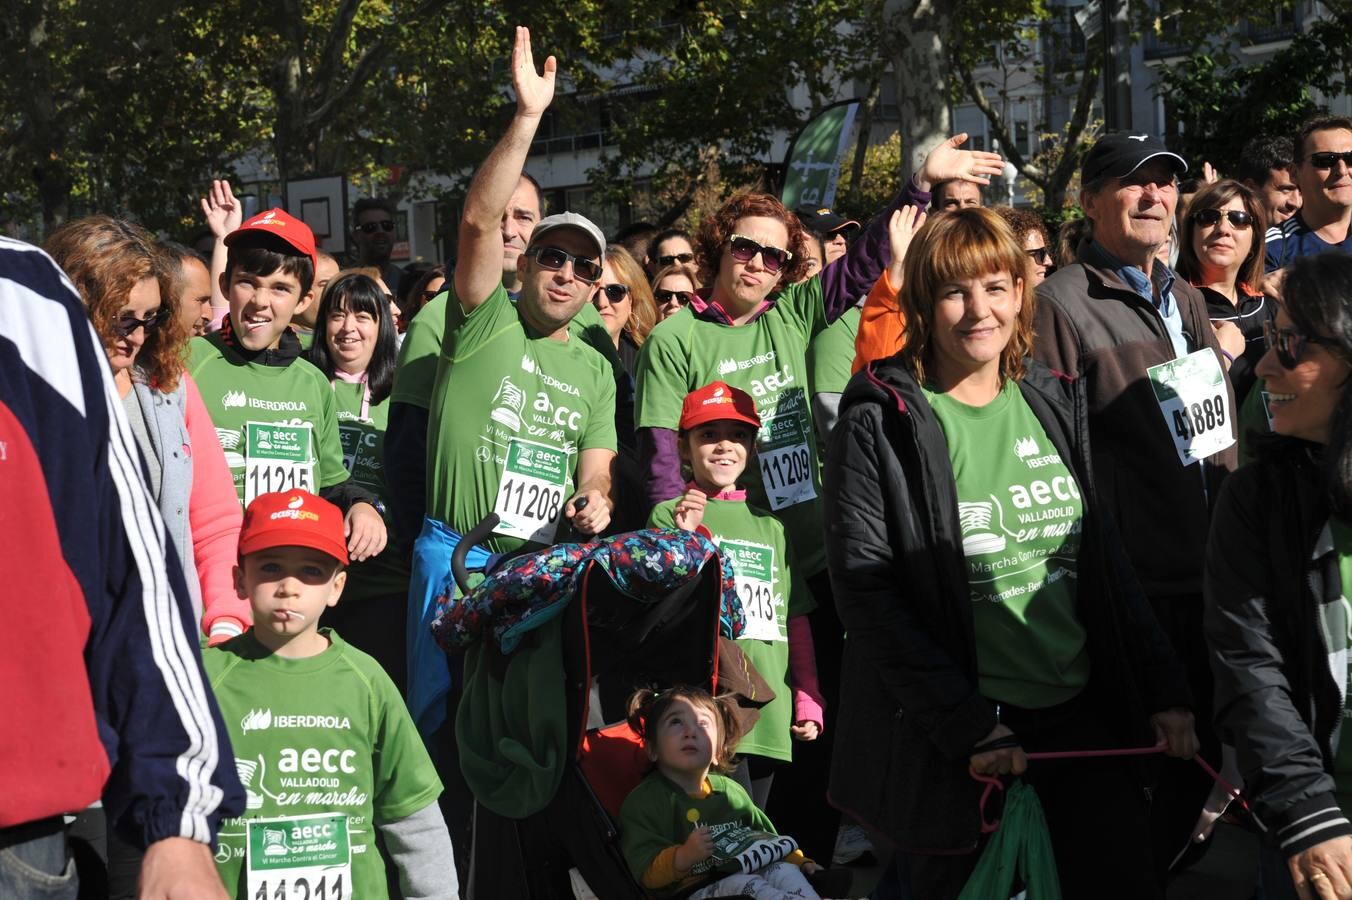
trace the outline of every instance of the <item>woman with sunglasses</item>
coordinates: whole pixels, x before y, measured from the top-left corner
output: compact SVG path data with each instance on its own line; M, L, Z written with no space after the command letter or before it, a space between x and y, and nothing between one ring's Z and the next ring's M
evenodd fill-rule
M383 444L397 358L396 333L391 304L383 284L361 271L340 272L327 286L318 304L315 341L304 357L331 381L345 466L354 482L377 497L376 509L388 520ZM379 662L404 694L406 681L405 628L409 572L404 553L397 546L351 567L341 603L324 612L324 622ZM392 542L396 530L388 528Z
M404 334L412 320L430 300L444 289L446 278L446 267L439 264L423 272L412 284L399 303L399 312L396 320L399 334Z
M657 310L655 301L641 267L623 247L617 244L609 244L606 249L600 287L593 297L592 303L598 312L613 343L626 372L633 378L640 348L657 321Z
M1243 351L1232 360L1229 371L1237 402L1240 406L1255 382L1254 368L1265 353L1264 328L1272 316L1272 306L1262 293L1265 213L1257 194L1236 180L1227 179L1205 186L1196 194L1183 221L1177 272L1202 291L1212 323L1229 322L1236 326L1244 338Z
M981 784L970 775L1024 775L1043 806L1065 898L1161 898L1151 862L1148 807L1140 774L1130 762L1106 759L1027 764L1026 751L1137 747L1165 742L1173 755L1192 756L1197 746L1183 673L1149 607L1096 493L1086 432L1087 402L1084 382L1067 380L1030 358L1034 302L1025 249L1001 218L986 208L965 208L932 218L916 235L905 260L900 297L905 320L904 348L849 383L825 460L826 540L838 612L847 631L836 738L840 753L831 776L831 799L886 835L903 853L896 878L909 882L909 896L934 900L957 897L972 871L982 843Z
M689 234L683 230L674 228L662 231L655 235L649 244L647 252L647 265L650 272L654 273L669 267L677 267L683 269L692 277L696 276L697 268L694 253Z
M44 247L65 271L80 293L95 329L107 351L115 385L147 468L148 486L156 500L186 580L197 620L214 645L242 633L252 622L249 603L236 595L232 576L242 515L226 460L198 390L184 370L185 346L190 336L184 318L174 313L169 263L144 228L102 215L67 223L51 235Z
M1034 288L1045 280L1054 270L1054 262L1049 245L1048 231L1040 216L1026 209L1018 209L1007 205L992 208L1007 223L1024 249L1030 261L1030 278Z
M1220 495L1208 544L1205 577L1205 630L1215 677L1217 730L1236 750L1247 798L1267 830L1260 862L1259 896L1265 900L1352 897L1352 718L1347 715L1352 622L1352 388L1352 257L1330 253L1297 258L1291 265L1258 374L1266 380L1274 434L1263 441L1255 461L1232 474Z
M684 266L678 265L669 265L658 270L651 281L659 321L664 321L673 316L692 301L697 291L703 287L697 276Z

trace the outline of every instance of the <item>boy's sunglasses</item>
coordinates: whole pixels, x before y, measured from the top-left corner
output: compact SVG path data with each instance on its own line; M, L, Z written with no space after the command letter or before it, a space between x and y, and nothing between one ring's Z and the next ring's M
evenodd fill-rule
M1318 169L1332 169L1340 158L1346 167L1352 170L1352 151L1337 152L1329 151L1322 151L1309 154L1308 159L1312 166Z
M1201 226L1208 227L1217 225L1223 214L1233 228L1249 228L1253 222L1253 218L1248 212L1239 210L1230 210L1223 213L1220 209L1211 208L1196 211L1192 213L1192 218L1195 223Z
M793 259L793 253L784 249L763 245L743 235L732 234L729 240L730 250L733 258L740 262L748 262L758 254L761 255L763 265L766 271L773 274L781 271Z
M665 305L674 300L683 305L687 305L692 301L694 294L688 291L668 290L658 290L653 293L656 300L659 305Z
M1308 345L1317 344L1333 347L1338 346L1337 342L1329 338L1306 335L1291 329L1278 329L1272 321L1264 322L1264 335L1269 347L1275 351L1279 363L1286 369L1293 369L1301 360Z
M690 263L694 258L693 253L686 252L677 254L658 256L659 265L664 267L673 265L678 262L682 264Z
M142 320L129 315L123 314L113 322L112 327L117 336L124 339L128 337L138 329L144 329L147 338L168 318L169 312L168 307L162 307Z
M386 232L392 232L395 228L395 222L392 220L383 220L376 222L370 222L362 223L356 227L365 234L372 234L379 230Z
M535 259L543 268L551 270L561 270L565 264L571 261L573 265L573 273L577 279L590 284L596 283L602 276L602 263L584 257L574 256L556 247L548 246L540 246L528 250L526 255Z
M1047 247L1038 248L1027 250L1026 253L1037 265L1046 265L1050 263L1051 259L1051 254Z
M628 285L616 283L603 285L601 291L606 297L608 302L612 304L616 304L624 301L629 294L630 290Z

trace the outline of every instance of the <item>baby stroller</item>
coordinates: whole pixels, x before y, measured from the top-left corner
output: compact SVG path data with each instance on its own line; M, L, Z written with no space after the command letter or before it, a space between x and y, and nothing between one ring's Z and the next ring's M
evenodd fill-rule
M648 759L627 724L587 731L593 684L601 680L605 721L623 720L621 701L636 687L682 683L717 688L720 634L734 639L744 624L731 573L715 545L694 533L652 530L619 535L588 544L559 544L536 553L491 562L484 581L471 588L464 562L469 549L490 535L498 520L492 514L464 537L452 557L452 573L463 596L445 607L431 627L443 649L465 652L465 696L457 723L463 771L476 794L468 898L560 898L592 895L609 900L645 897L622 858L616 824L620 805L648 768ZM523 747L534 739L548 747Z

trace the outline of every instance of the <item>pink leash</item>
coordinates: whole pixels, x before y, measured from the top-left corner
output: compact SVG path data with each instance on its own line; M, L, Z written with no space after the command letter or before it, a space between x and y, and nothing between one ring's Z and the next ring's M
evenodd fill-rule
M1055 751L1033 752L1025 754L1028 760L1054 760L1152 755L1166 752L1168 745L1163 744L1150 747L1074 751ZM999 820L988 822L985 817L985 805L994 790L1003 790L1004 786L998 777L981 775L969 766L969 774L976 780L986 785L980 800L981 833L992 833L999 827ZM1239 803L1247 812L1251 810L1238 790L1225 779L1199 754L1192 758L1231 798Z

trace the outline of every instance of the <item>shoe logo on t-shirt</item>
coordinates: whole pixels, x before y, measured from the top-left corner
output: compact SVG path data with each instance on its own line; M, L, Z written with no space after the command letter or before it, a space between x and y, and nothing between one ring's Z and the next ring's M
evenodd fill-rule
M1007 544L1006 537L991 530L994 511L994 502L973 501L975 502L959 502L960 523L963 533L963 550L965 556L970 557L980 554L1002 552Z
M504 376L496 394L493 399L495 407L490 414L490 418L515 432L519 432L521 425L520 415L524 409L525 401L525 393L511 381L510 376Z

